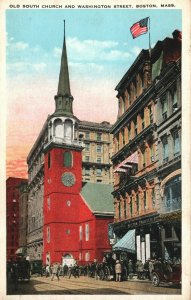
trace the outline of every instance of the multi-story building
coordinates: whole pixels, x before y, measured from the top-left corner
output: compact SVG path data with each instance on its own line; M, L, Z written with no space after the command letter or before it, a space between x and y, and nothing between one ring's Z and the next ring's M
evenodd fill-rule
M111 184L113 183L111 163L110 157L112 156L112 136L110 133L111 126L109 122L103 121L102 123L98 123L86 121L80 121L79 125L79 129L80 135L83 135L84 148L82 152L82 161L83 169L82 173L83 177L83 181L87 182L100 183Z
M14 260L16 256L16 253L19 248L19 185L22 183L26 183L27 181L26 179L20 178L9 177L6 181L6 207L7 229L7 260L13 259Z
M24 255L26 255L27 243L27 235L28 217L28 182L27 180L23 182L21 182L21 183L18 188L19 188L19 248L20 252Z
M112 158L114 171L114 196L115 214L114 231L119 241L114 245L113 250L121 249L121 245L132 245L130 239L135 239L134 247L128 251L136 253L136 258L144 260L152 257L164 255L164 251L169 243L176 242L180 247L180 217L176 218L176 226L171 226L171 238L168 230L169 224L162 224L165 217L164 212L180 209L180 139L181 114L180 109L180 68L181 42L179 38L179 31L174 31L173 38L166 38L163 42L159 41L151 52L151 58L148 50L142 50L135 61L116 87L119 101L119 112L117 121L113 126L111 131L114 136L114 154ZM173 197L172 189L176 184L176 191ZM165 226L167 230L167 240L164 237ZM174 214L180 216L180 211Z
M43 259L43 263L52 263L56 261L78 259L82 262L89 262L96 258L100 260L103 256L103 251L110 249L107 233L107 225L113 221L113 210L111 193L112 186L104 183L108 183L110 179L108 174L104 175L109 169L109 144L108 140L109 130L109 125L105 123L101 125L96 129L95 123L80 121L73 115L73 98L71 94L69 76L66 48L66 42L64 38L60 72L57 95L55 97L55 112L48 117L37 139L28 156L29 178L28 224L27 245L27 253L31 260L38 259ZM88 163L93 162L91 166L100 166L105 168L105 173L99 173L98 177L91 176L91 182L83 182L82 173L82 159L83 143L87 141L87 133L90 132L89 141L91 148L90 159ZM102 147L98 152L101 158L101 162L96 163L93 149L95 141L94 132L99 138L96 144ZM99 184L98 178L103 178L103 183ZM85 137L82 136L85 131ZM85 157L87 153L85 149Z
M157 142L157 168L158 184L159 186L157 198L159 204L158 208L161 234L161 248L163 257L181 257L181 33L177 29L173 33L173 39L167 38L163 41L157 43L152 52L153 68L152 78L157 97L156 100L157 105L156 108ZM161 66L156 68L157 64Z

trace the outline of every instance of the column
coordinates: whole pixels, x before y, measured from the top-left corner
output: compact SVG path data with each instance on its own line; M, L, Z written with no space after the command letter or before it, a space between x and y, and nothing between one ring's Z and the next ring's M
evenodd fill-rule
M131 217L130 208L130 197L128 193L126 193L126 204L127 218L130 218Z
M132 217L135 217L136 215L136 195L134 189L132 192L132 202L133 212Z
M141 257L142 255L141 259L144 265L145 261L145 241L144 241L142 242L141 243Z
M150 257L150 234L145 234L145 239L146 253L146 259L147 261Z
M121 220L124 220L124 199L122 194L120 197L121 213Z
M141 246L140 239L140 235L137 235L136 238L136 246L137 250L136 248L137 254L137 260L141 260Z

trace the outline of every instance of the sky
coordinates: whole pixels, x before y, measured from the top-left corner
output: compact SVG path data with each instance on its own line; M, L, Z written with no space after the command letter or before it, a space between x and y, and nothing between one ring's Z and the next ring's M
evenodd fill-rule
M105 121L112 123L116 121L118 108L115 87L134 61L141 50L149 48L149 37L148 33L133 40L129 28L138 21L146 17L150 17L151 47L155 45L158 40L162 40L166 37L172 37L172 32L176 29L181 30L181 10L174 9L168 10L153 9L135 10L92 9L94 10L76 9L33 9L26 10L18 9L7 9L6 14L6 81L7 97L6 101L7 117L7 176L27 178L27 167L26 158L40 131L49 114L54 113L54 97L57 92L63 36L63 20L66 19L66 39L68 58L71 92L74 98L73 106L74 114L81 120L100 122Z

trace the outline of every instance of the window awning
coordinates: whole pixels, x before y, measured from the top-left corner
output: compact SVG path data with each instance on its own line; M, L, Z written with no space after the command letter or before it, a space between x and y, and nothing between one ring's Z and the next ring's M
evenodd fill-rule
M131 230L129 230L113 247L111 248L115 251L116 250L127 251L125 252L135 253L135 229Z
M15 252L15 254L20 254L24 255L26 251L26 248L25 247L22 247L18 248Z
M132 164L138 164L138 155L137 151L135 152L128 157L115 167L113 171L115 172L113 173L118 172L124 172L126 173L128 168L132 168Z

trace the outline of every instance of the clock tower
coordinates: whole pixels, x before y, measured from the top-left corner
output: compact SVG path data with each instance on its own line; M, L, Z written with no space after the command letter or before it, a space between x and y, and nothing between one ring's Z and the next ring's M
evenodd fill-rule
M47 119L48 127L48 131L47 142L44 148L44 203L43 207L44 211L43 244L44 248L43 255L43 263L47 264L57 262L61 262L61 258L65 255L69 255L73 259L78 251L79 243L77 242L79 222L79 196L82 186L82 143L79 141L78 120L73 113L73 98L71 94L69 76L65 34L65 23L64 26L64 37L62 53L59 79L57 95L55 97L55 112ZM71 240L70 235L72 235L72 246L69 241Z

